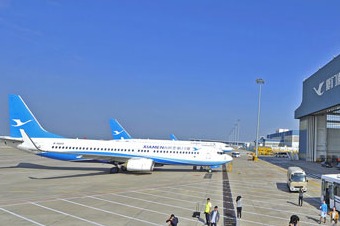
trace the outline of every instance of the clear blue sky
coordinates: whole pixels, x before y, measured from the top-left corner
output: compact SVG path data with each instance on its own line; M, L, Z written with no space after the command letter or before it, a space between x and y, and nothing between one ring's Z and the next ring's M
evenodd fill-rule
M82 0L73 1L45 0L22 1L10 0L0 0L0 135L9 135L8 102L8 93L20 94L46 130L68 137L81 137L111 139L108 118L115 117L136 138L168 138L170 133L175 133L179 139L196 138L226 140L236 122L240 119L240 141L254 141L256 132L258 87L254 80L259 77L263 78L260 135L272 134L278 128L298 129L298 120L294 120L294 112L301 102L303 80L311 75L337 55L340 49L339 1L296 0L276 1L265 0L215 1L186 0L158 1L104 1Z

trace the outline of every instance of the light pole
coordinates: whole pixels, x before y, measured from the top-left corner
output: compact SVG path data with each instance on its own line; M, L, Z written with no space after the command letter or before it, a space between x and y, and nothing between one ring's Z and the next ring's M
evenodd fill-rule
M258 111L257 122L256 139L256 151L255 156L258 157L258 138L260 122L260 109L261 93L261 87L264 83L264 80L260 78L258 78L257 80L256 78L256 83L259 84L259 88L258 105Z
M237 124L234 124L234 145L238 144L237 143Z
M228 136L228 140L230 145L234 144L233 143L233 139L234 129L233 127L230 131L229 135Z
M237 134L236 145L238 149L239 138L240 128L239 129L240 125L240 121L238 118L237 123Z

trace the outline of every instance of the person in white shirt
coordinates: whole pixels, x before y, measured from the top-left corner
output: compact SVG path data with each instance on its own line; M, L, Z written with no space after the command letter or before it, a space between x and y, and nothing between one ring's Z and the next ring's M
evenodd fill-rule
M218 209L218 206L215 206L213 211L210 214L210 226L216 226L219 220L220 216Z

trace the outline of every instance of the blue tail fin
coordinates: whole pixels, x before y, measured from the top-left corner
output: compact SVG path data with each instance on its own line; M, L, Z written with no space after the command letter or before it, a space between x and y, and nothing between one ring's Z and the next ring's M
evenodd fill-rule
M112 132L112 135L114 140L125 139L130 139L132 138L128 132L124 129L116 119L110 119L110 124Z
M10 124L10 136L12 137L21 138L22 136L19 129L23 129L31 138L61 138L61 136L51 133L45 130L39 123L34 116L25 103L19 95L9 95L9 102Z
M173 140L177 141L178 140L176 136L174 134L170 134L170 139Z

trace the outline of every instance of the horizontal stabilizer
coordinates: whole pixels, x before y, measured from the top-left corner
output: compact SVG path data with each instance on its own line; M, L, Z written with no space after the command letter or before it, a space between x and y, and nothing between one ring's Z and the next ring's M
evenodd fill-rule
M26 133L23 129L20 129L20 131L23 141L23 143L18 146L20 149L30 151L40 151L39 149L32 140Z

